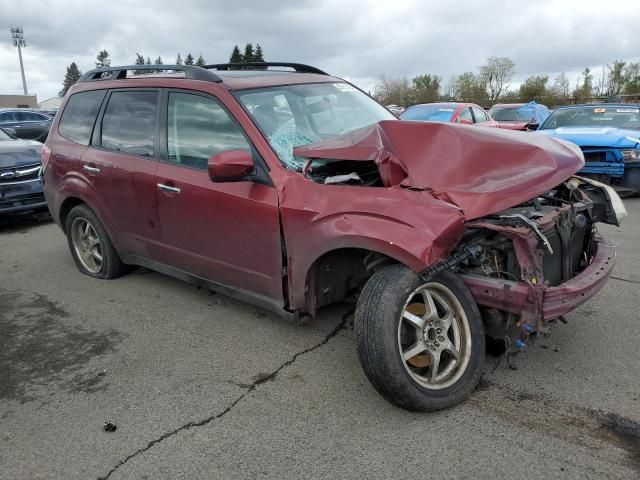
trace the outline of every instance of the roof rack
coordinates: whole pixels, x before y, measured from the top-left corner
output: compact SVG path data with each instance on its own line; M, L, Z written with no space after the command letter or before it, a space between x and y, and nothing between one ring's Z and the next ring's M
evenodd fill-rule
M152 72L168 70L171 71L182 71L187 79L208 81L221 83L222 79L216 74L198 66L186 65L134 65L110 67L98 68L85 73L77 82L80 83L94 81L118 79L126 79L128 71L148 71ZM104 73L110 73L105 77Z
M248 70L265 69L269 67L285 67L292 68L295 72L304 73L311 73L323 75L328 75L327 73L315 67L299 63L281 62L247 62L245 63L227 63L206 65L202 68L217 70Z

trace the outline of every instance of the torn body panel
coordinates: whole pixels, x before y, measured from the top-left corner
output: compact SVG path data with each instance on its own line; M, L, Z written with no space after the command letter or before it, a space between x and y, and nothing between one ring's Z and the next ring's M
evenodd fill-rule
M362 161L375 161L379 168L384 185L429 191L433 196L462 207L466 219L471 220L522 203L556 186L577 172L585 164L580 148L566 142L548 141L519 132L467 128L459 125L404 121L383 121L374 125L322 141L294 148L294 156L316 159Z
M316 260L328 252L346 248L357 248L379 253L402 263L417 271L447 256L462 236L464 228L462 211L455 206L423 193L399 188L366 188L351 186L319 185L292 171L283 183L280 195L280 205L282 224L287 247L289 308L293 310L313 310L315 302L304 298L310 289L307 283L307 274Z

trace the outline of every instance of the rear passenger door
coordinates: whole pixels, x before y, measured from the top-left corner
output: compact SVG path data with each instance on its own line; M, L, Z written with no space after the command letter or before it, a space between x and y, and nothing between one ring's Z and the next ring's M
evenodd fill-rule
M115 242L121 255L132 255L160 261L164 259L161 233L154 182L157 165L159 119L158 114L159 89L123 89L110 91L102 106L98 121L93 133L92 147L86 151L82 158L83 173L102 182L101 196L107 199L107 208L114 224L113 233Z
M207 169L207 161L212 155L226 150L245 149L253 153L254 161L261 161L242 128L217 98L208 95L184 90L165 91L163 107L163 155L156 176L158 206L164 241L167 251L167 263L175 268L228 287L250 291L282 302L282 253L277 192L274 187L248 181L221 183L215 183L210 180Z

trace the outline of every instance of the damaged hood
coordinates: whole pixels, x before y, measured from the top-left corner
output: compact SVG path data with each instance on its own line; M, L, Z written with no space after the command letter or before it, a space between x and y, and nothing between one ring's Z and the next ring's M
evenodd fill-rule
M294 156L316 159L363 161L373 161L377 164L384 186L427 191L435 197L460 207L468 221L523 203L555 187L582 168L585 159L576 145L544 136L498 129L482 129L452 124L391 120L381 122L337 137L294 148Z
M18 167L40 162L42 143L30 140L18 140L13 139L9 140L4 140L0 141L0 168L9 167Z

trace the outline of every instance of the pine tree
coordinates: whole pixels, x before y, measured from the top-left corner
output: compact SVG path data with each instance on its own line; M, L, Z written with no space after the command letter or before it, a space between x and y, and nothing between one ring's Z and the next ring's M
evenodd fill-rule
M162 65L163 63L161 56L158 56L154 62L155 65ZM154 70L154 73L161 73L165 70Z
M235 45L231 54L229 61L231 63L240 63L243 61L243 57L238 46L239 45Z
M264 62L263 53L261 46L258 44L256 44L256 47L254 55L254 60L252 61L259 62Z
M186 65L194 65L194 59L191 53L188 53L185 58L184 63Z
M106 50L102 50L97 55L95 64L96 68L98 68L109 67L111 62L110 57L109 59L109 54Z
M183 63L182 57L181 56L179 52L176 58L176 65L182 65Z
M73 62L67 67L65 77L63 81L63 88L59 93L59 97L64 97L70 87L78 81L82 74L82 73L78 68L75 62Z
M196 66L200 66L201 67L206 65L206 63L202 55L199 55L199 56L195 64Z
M149 56L147 56L147 58L145 62L146 65L151 65L152 63L152 62Z
M251 43L246 43L245 48L243 56L243 60L245 63L254 61L254 52L253 47Z
M144 56L138 53L136 53L136 56L135 65L144 65L145 63L145 61ZM144 70L135 70L134 73L136 74L140 74L144 73Z

